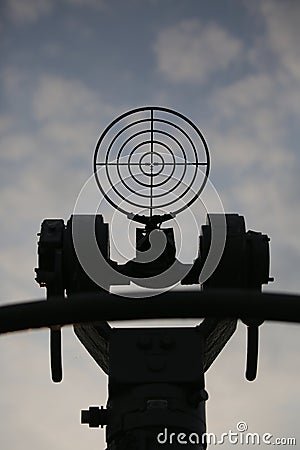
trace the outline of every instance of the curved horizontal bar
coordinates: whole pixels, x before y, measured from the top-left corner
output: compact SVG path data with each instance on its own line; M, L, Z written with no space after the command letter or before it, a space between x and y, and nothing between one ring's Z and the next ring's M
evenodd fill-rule
M226 318L236 318L247 317L278 321L295 322L300 322L300 295L269 293L260 293L238 290L211 290L206 292L186 291L177 291L164 293L150 298L134 299L104 292L97 294L75 295L65 300L36 301L0 306L0 333L10 332L59 325L68 325L78 323L89 323L106 320L110 321L121 320L175 318L201 318L205 317Z

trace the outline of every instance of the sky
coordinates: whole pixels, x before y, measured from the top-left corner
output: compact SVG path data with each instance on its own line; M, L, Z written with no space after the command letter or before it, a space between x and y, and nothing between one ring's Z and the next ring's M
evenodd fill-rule
M300 258L299 222L300 162L299 148L300 60L299 33L300 5L296 0L230 0L205 2L201 0L2 0L0 8L0 197L1 219L0 254L0 302L4 304L43 297L46 293L35 283L33 269L37 264L37 233L44 218L69 218L82 187L92 174L92 161L95 145L101 133L114 118L130 109L148 105L171 108L189 117L202 131L209 145L211 158L211 180L221 199L225 212L244 214L248 229L267 233L271 238L271 274L276 280L264 290L293 293L299 291L298 262ZM106 378L68 327L64 331L64 358L65 374L63 384L55 385L50 381L48 363L48 331L44 330L0 336L1 365L0 378L1 393L0 430L1 449L8 450L39 448L61 450L104 447L104 432L79 425L80 409L106 403ZM268 323L262 326L258 380L251 384L244 380L245 348L245 330L242 325L207 374L206 383L210 398L207 404L207 431L220 433L235 429L238 421L246 421L250 432L271 433L276 437L295 437L300 442L298 423L300 398L298 389L299 359L299 328L295 325ZM194 258L197 245L195 230L191 240L188 219L183 234L183 246L190 261ZM109 218L109 206L103 202L103 210ZM118 227L113 233L118 244ZM228 450L233 446L227 443L221 447Z

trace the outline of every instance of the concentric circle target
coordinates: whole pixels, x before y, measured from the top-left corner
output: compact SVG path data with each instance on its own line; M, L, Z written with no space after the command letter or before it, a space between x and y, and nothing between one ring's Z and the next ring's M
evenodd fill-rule
M160 210L176 215L188 207L198 198L204 187L208 177L210 165L210 160L208 146L202 133L190 120L183 115L170 109L161 107L142 107L127 112L118 117L104 130L97 143L94 155L94 173L99 188L104 196L113 207L125 214L139 214L141 210L148 210L150 217Z

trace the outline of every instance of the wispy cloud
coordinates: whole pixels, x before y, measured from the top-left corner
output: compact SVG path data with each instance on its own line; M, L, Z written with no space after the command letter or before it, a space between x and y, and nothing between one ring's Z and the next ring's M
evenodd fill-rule
M198 82L203 83L208 81L209 77L215 73L224 71L230 67L234 63L236 59L242 56L242 44L240 40L232 35L218 24L213 23L207 24L195 19L187 19L162 30L159 34L154 45L154 51L157 59L158 71L169 80L175 82Z
M6 4L8 15L13 22L27 24L35 22L41 18L51 12L54 5L54 0L7 0Z
M265 22L266 30L266 38L265 45L261 41L262 49L258 48L256 50L257 55L267 45L273 51L282 67L290 75L299 81L300 75L300 51L299 44L300 32L299 28L300 8L299 2L292 0L287 0L283 2L279 0L267 0L263 2L254 2L252 13L259 13Z
M41 221L47 217L59 217L67 219L73 211L76 199L83 185L92 172L92 160L94 147L100 132L117 112L114 108L101 100L99 93L89 88L81 81L42 73L34 79L28 80L26 73L14 67L10 67L2 78L4 91L9 99L21 98L15 106L15 115L3 114L0 118L0 127L2 131L0 143L1 200L0 204L1 216L1 226L6 236L14 233L13 239L2 238L2 257L0 262L1 272L14 274L14 284L5 275L1 288L1 296L3 300L42 295L35 287L33 268L36 264L36 237ZM18 271L14 271L17 258L19 260ZM22 112L26 110L26 122L22 117ZM22 235L22 246L16 237ZM31 125L25 125L28 120Z
M94 10L101 10L107 6L107 0L2 0L5 2L6 14L9 19L16 25L30 25L46 17L55 10L65 6L70 7L79 7L90 8Z

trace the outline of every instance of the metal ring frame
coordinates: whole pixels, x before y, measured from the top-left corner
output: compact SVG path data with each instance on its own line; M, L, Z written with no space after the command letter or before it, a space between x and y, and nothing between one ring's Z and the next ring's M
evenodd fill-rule
M97 142L94 155L94 173L98 187L105 198L114 208L127 215L132 211L127 211L121 207L116 200L111 198L113 194L121 202L139 209L148 210L151 218L154 210L168 207L180 200L181 204L171 213L175 216L190 206L199 196L203 190L208 177L210 166L210 160L208 146L203 135L193 122L183 115L173 110L162 107L141 107L127 112L115 119L104 131ZM189 166L193 167L194 171L190 181L180 194L175 192L183 183ZM123 194L112 179L110 171L113 167L127 195ZM127 166L130 178L125 181L121 171L122 166ZM200 173L203 178L202 183L195 190L193 186ZM173 178L176 167L182 169L179 179ZM184 199L192 187L195 193L192 198ZM204 153L204 161L199 160L198 153L201 148ZM110 195L103 185L103 176L110 188ZM147 205L138 202L136 198L149 199ZM192 153L193 161L188 160L186 146ZM119 148L115 159L110 159L115 147ZM175 131L180 138L173 136L166 127ZM164 197L169 194L173 194L176 198L165 200ZM191 132L199 139L196 145L191 136ZM133 129L137 126L143 126L143 130L137 131ZM180 156L174 154L173 147L179 150ZM128 198L128 194L135 196L135 200ZM139 170L138 174L133 172L133 167ZM99 174L99 169L102 167L106 169ZM140 114L141 118L136 120L135 116ZM167 138L169 142L165 143L162 138ZM135 117L129 124L128 121L131 117ZM134 160L140 154L140 160ZM167 189L160 193L162 187ZM166 160L166 155L172 159ZM204 167L203 173L199 168ZM181 142L183 138L185 145ZM171 171L167 171L170 166ZM140 192L143 190L148 193Z

